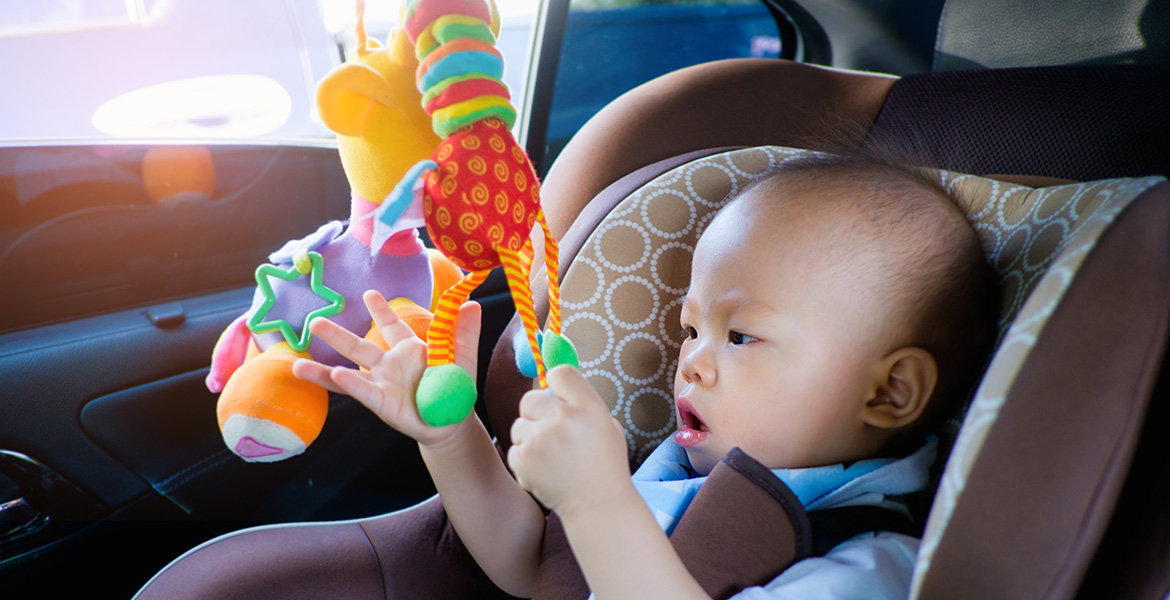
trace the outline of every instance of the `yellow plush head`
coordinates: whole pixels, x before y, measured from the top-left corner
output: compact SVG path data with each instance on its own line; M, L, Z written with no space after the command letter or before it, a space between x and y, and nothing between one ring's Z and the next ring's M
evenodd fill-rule
M337 133L341 158L352 190L360 196L379 204L412 165L430 156L441 141L432 130L430 117L423 111L415 82L417 63L413 46L400 26L391 33L386 47L366 38L363 21L364 3L358 0L357 50L348 61L331 72L318 84L316 102L324 124Z

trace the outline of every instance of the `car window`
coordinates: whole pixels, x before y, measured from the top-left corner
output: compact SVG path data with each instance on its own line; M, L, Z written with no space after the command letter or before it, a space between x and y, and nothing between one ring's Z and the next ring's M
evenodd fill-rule
M256 265L286 240L306 235L325 219L345 217L348 192L330 132L315 114L312 101L316 81L339 63L336 38L326 30L317 0L237 2L233 0L54 0L10 0L0 15L0 55L22 59L0 61L0 75L9 89L0 104L0 278L0 332L248 284Z
M348 217L350 197L334 139L317 114L314 101L317 82L344 59L356 18L353 0L7 0L0 12L0 55L22 59L0 61L0 77L10 92L0 99L0 314L0 332L254 284L253 270L288 240L306 237L328 220ZM508 57L510 86L519 97L536 0L503 0L501 47ZM397 1L368 1L367 32L384 42L397 15Z
M575 132L594 114L616 97L642 83L682 67L720 59L746 57L776 58L780 55L780 38L775 19L761 0L571 0L549 116L544 165L549 165Z
M306 236L329 218L344 218L350 200L335 148L225 145L158 146L132 145L64 145L0 148L0 281L4 282L0 300L0 331L250 284L256 266L285 241Z
M496 46L504 57L505 66L502 80L509 90L513 105L520 111L524 105L525 85L532 31L536 19L540 0L495 0L500 19L500 28L496 42ZM327 29L335 35L339 41L341 56L349 56L355 48L353 0L319 0L322 4ZM366 3L365 24L367 37L384 44L397 23L399 2L395 0L383 1L371 0ZM518 124L512 131L518 132Z

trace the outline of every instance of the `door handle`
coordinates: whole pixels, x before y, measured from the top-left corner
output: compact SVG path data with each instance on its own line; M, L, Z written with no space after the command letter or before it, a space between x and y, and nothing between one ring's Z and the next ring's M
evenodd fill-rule
M42 463L26 455L8 450L0 450L0 471L17 484L16 498L0 504L0 545L43 531L55 522L79 521L91 521L99 519L108 512L103 504Z
M21 497L16 499L0 504L0 541L17 538L40 530L47 522L47 518L37 512L25 498Z

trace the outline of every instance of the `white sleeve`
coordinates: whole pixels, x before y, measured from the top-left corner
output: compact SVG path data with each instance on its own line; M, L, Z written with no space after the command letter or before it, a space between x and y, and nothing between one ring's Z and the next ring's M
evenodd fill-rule
M880 600L890 599L905 600L908 596L919 543L918 539L900 534L883 532L864 534L850 539L836 546L823 556L799 561L764 586L748 588L733 596L732 600Z

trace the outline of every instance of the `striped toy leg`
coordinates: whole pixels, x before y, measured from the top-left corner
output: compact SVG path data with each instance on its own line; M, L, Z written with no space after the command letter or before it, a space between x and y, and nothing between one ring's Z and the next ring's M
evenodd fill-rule
M541 356L537 334L539 327L535 314L531 290L528 278L528 271L523 266L519 252L502 248L497 248L501 260L517 312L520 316L523 324L530 348L533 353L537 371L537 378L542 389L547 387L545 375L545 369Z
M439 427L461 422L473 411L477 396L474 374L470 374L454 362L454 326L457 312L470 293L485 279L490 271L484 270L471 272L444 293L438 304L430 327L427 332L428 352L428 367L423 374L416 392L416 405L423 421L429 425Z
M531 273L531 268L534 261L534 254L533 241L531 237L528 237L518 254L518 261L522 269L527 273Z
M542 356L545 367L550 369L563 363L579 369L579 359L576 349L570 340L561 333L561 313L559 281L559 248L549 229L542 210L536 215L544 234L545 261L548 280L549 311L548 328L542 339Z
M488 276L489 270L470 272L453 286L444 292L436 306L434 316L427 335L428 353L428 367L454 363L454 323L458 310L468 297Z
M548 281L549 311L548 330L560 336L561 330L561 321L559 279L559 249L556 241L549 229L542 209L537 216L537 221L541 224L544 236L545 264Z

